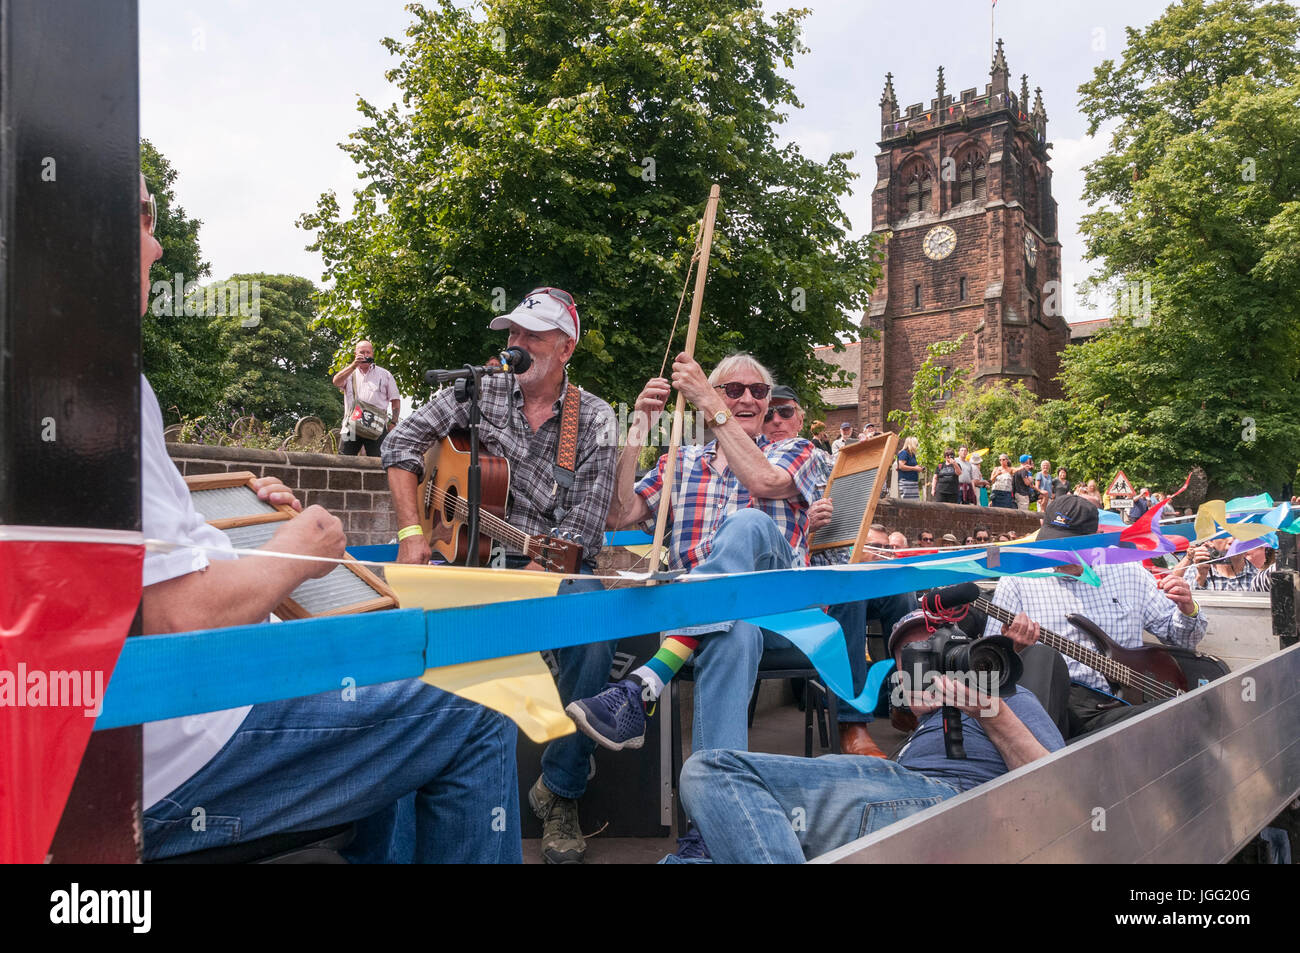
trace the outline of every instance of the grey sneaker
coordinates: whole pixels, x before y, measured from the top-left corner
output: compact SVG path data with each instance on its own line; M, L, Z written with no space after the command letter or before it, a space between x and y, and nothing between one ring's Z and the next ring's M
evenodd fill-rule
M577 801L559 796L552 792L539 777L528 793L529 805L537 817L543 821L543 856L548 864L581 864L585 855L586 844L580 828Z

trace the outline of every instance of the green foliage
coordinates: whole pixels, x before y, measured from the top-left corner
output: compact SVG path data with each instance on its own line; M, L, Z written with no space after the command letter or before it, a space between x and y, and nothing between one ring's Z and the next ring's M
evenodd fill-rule
M964 334L955 341L941 341L929 343L927 356L915 374L910 393L910 410L892 410L888 419L902 428L902 437L914 436L918 438L917 462L931 472L942 462L942 452L945 445L952 445L954 438L950 423L941 419L940 404L944 394L960 385L965 373L962 368L948 369L941 360L960 348L965 338Z
M486 324L536 286L551 284L575 293L585 333L570 366L575 380L611 401L631 403L645 380L658 373L710 183L721 183L721 202L696 353L705 368L736 348L753 351L783 381L810 392L840 376L814 357L812 346L857 330L845 314L864 307L880 270L873 237L851 240L840 201L849 191L848 153L813 162L793 144L777 147L776 128L799 103L782 73L800 51L801 10L765 15L758 0L569 0L486 0L466 10L444 0L429 8L417 5L405 39L383 41L399 62L387 75L402 90L402 103L384 111L360 100L364 124L345 145L363 181L350 218L344 217L336 194L326 193L299 225L313 231L333 286L322 298L324 319L348 339L368 336L405 391L422 392L422 370L480 360L502 340ZM684 317L673 350L684 341Z
M176 203L173 185L178 175L169 162L148 140L140 140L141 166L149 190L154 194L158 213L154 234L163 247L163 257L152 265L149 278L153 285L149 307L142 320L142 365L166 417L173 420L177 411L183 416L205 413L215 405L220 393L219 367L221 358L218 329L203 316L186 316L182 309L175 307L173 290L177 274L182 287L209 274L209 265L201 259L198 241L199 220L186 217L185 210Z
M309 279L291 275L241 274L229 278L231 286L241 282L257 297L256 319L243 316L230 304L225 309L228 313L212 319L220 331L220 346L225 358L220 367L222 388L219 408L213 414L214 421L225 422L248 415L267 423L275 434L291 431L298 417L319 416L327 427L336 427L342 416L342 395L331 381L333 360L342 343L337 332L327 327L314 327L317 290Z
M950 445L966 445L971 451L987 447L995 463L998 453L1007 453L1017 460L1021 453L1028 452L1054 460L1055 440L1043 432L1036 418L1041 409L1040 400L1021 382L997 381L987 386L973 381L965 381L943 408L942 428L945 438Z
M1105 61L1080 91L1091 131L1114 122L1110 152L1086 169L1085 197L1095 209L1081 221L1089 256L1101 261L1101 279L1150 288L1152 314L1122 314L1111 331L1067 352L1061 376L1069 401L1050 411L1071 436L1068 450L1103 471L1121 464L1135 481L1176 487L1194 464L1205 468L1213 496L1276 490L1295 473L1300 451L1300 214L1300 64L1300 14L1288 3L1184 0L1142 31L1130 30L1122 62Z

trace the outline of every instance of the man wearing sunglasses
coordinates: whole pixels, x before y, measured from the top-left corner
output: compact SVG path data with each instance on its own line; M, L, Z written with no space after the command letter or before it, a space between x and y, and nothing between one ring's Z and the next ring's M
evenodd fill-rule
M507 459L512 472L506 521L527 534L571 538L582 545L584 571L590 573L600 550L614 485L615 417L607 403L588 391L573 389L578 403L577 449L571 476L556 463L564 410L570 395L566 367L582 331L574 298L560 288L542 287L529 292L512 312L492 319L490 329L510 332L506 344L524 349L533 360L524 373L484 376L478 397L482 415L480 437L483 451ZM425 451L452 431L468 427L468 404L456 401L452 388L444 388L391 432L381 448L399 526L399 563L428 564L431 549L419 527L417 488L423 473ZM586 854L576 803L586 790L593 741L577 733L549 743L542 757L542 775L529 791L529 805L543 822L543 856L550 863L579 863ZM597 693L606 683L616 644L611 642L556 649L558 691L565 703ZM561 593L601 588L594 579L562 582ZM507 553L506 566L541 570L537 563Z

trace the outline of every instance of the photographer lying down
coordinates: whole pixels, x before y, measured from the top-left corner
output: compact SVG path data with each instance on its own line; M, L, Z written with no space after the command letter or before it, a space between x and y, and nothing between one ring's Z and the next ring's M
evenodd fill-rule
M890 636L889 651L897 663L895 701L906 701L920 722L893 760L852 755L829 755L815 759L732 750L700 750L685 764L681 777L681 796L716 863L797 863L824 853L1062 748L1063 738L1032 693L1014 684L1020 669L1007 639L980 640L1011 661L1000 686L937 673L957 670L955 653L977 651L969 637L949 626L934 629L920 610L901 618ZM962 712L945 730L942 708L945 704Z

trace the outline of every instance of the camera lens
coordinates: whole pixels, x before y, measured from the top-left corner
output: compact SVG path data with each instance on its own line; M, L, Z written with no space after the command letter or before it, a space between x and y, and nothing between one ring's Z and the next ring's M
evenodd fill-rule
M1023 671L1023 665L1010 640L1002 636L981 638L959 649L965 657L961 669L981 673L988 673L988 685L996 684L1000 691L1006 692L1014 688Z

